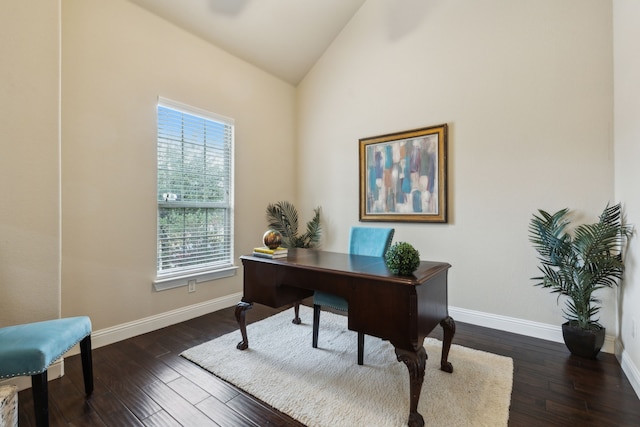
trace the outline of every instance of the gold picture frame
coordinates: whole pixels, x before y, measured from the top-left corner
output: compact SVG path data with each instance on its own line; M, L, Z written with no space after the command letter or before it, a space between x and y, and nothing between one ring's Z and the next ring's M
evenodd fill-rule
M372 137L359 139L360 221L399 222L424 222L447 223L447 124L440 125Z

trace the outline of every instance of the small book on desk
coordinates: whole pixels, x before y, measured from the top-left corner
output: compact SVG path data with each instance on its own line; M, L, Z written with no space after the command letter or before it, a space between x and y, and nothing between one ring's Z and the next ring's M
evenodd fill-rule
M253 256L271 259L287 258L288 254L287 252L271 254L262 252L254 251Z
M275 249L271 249L265 246L261 247L258 247L254 248L254 254L259 253L271 255L279 255L283 254L286 256L287 252L288 254L288 249L283 247L279 247Z

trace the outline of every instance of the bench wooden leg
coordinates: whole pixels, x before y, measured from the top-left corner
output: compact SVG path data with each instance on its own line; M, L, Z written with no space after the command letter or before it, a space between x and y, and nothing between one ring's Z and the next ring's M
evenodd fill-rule
M87 396L91 394L94 388L93 379L92 359L91 340L91 336L89 335L80 341L80 345L83 374L85 388L85 392Z
M34 375L31 376L32 384L32 389L35 413L36 425L38 427L49 427L48 394L48 378L46 369L43 373Z
M321 306L319 305L314 304L313 324L312 327L312 347L317 349L318 345L318 340L319 326Z
M364 333L360 332L357 332L358 336L357 357L357 361L358 365L363 365L364 345Z

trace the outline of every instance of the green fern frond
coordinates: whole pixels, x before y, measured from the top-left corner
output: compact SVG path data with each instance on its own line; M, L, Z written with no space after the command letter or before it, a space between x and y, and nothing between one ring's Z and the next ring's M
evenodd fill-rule
M301 247L308 248L315 247L319 242L321 234L320 213L320 208L318 207L314 209L314 217L307 223L306 227L306 231L301 237Z
M279 231L282 235L282 247L294 248L299 247L304 248L308 248L316 246L320 239L321 234L320 217L320 207L314 209L314 216L312 220L307 223L306 232L300 236L298 234L298 214L297 210L293 204L287 201L280 201L273 204L269 204L266 209L266 215L269 228Z

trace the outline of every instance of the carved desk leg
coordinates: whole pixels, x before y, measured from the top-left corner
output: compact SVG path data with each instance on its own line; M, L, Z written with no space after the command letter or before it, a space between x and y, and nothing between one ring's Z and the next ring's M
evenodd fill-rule
M404 362L408 369L410 378L410 410L408 422L409 427L424 427L424 420L421 414L417 412L418 403L423 383L427 356L425 349L421 346L417 351L409 351L397 348L395 350L398 361Z
M294 313L295 315L293 320L292 321L293 324L299 325L301 324L301 320L299 316L299 312L300 302L296 302L294 306Z
M252 308L252 304L241 301L237 305L235 311L235 316L240 328L241 333L242 337L242 341L236 345L238 350L244 350L248 348L248 341L246 329L246 311Z
M449 316L444 318L440 323L443 329L443 345L441 359L441 370L449 373L453 373L453 368L452 364L448 360L448 356L452 341L456 328L455 324L454 319Z

